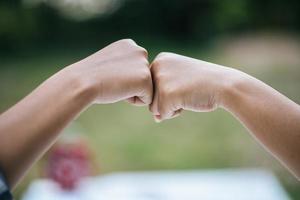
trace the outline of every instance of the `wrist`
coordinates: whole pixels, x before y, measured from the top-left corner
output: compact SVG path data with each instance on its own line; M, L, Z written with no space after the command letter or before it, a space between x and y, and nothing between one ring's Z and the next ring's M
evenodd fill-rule
M226 67L226 71L223 75L223 81L221 81L221 87L219 95L219 105L220 107L225 109L226 110L232 110L233 106L238 105L239 101L239 99L241 96L244 89L243 90L244 85L246 85L249 80L248 76L244 73L238 70Z
M78 101L79 102L88 106L89 105L93 103L97 95L93 85L92 82L87 79L86 79L84 75L80 73L78 73L72 68L76 67L71 65L58 72L58 76L60 76L63 81L64 81L67 88L72 91L74 100Z

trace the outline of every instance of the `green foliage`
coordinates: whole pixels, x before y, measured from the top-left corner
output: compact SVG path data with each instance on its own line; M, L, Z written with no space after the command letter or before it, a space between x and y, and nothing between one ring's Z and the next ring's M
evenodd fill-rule
M237 1L225 0L221 1L213 0L124 0L119 9L114 12L83 21L74 20L67 18L52 6L42 3L32 6L28 6L20 0L2 0L0 4L0 48L3 52L14 51L31 46L41 46L54 43L68 45L72 45L74 42L91 43L99 42L110 39L116 39L126 37L133 37L137 35L144 35L160 37L165 37L169 39L183 43L189 42L197 40L204 41L211 39L220 34L228 34L239 31L263 29L285 29L298 31L300 27L300 5L299 1L293 0L282 1L278 0L268 0L264 1L254 0L241 0Z

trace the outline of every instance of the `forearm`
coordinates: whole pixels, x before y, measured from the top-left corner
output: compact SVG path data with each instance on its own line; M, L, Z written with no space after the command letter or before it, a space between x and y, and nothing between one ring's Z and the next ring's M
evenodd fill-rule
M300 177L300 106L264 83L250 76L238 71L233 70L230 80L226 85L222 97L222 106L240 120L254 135L269 150L290 169L295 173L298 178Z
M143 48L139 46L132 40L128 39L124 39L113 43L82 60L64 69L46 81L34 91L16 105L0 116L0 167L4 172L8 180L11 187L15 185L32 163L42 155L54 141L60 131L75 117L85 108L92 103L113 103L126 99L133 104L151 104L153 88L151 75L147 58L147 51Z
M0 116L0 166L4 171L9 183L12 188L32 164L36 160L42 155L55 140L59 132L81 111L90 104L93 97L84 84L76 76L64 69L47 80L31 93L17 104Z

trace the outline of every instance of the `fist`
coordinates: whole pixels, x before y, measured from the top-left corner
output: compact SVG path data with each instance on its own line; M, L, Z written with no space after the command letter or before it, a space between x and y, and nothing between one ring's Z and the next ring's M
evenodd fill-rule
M171 53L160 53L156 58L151 65L151 71L154 83L154 98L152 103L150 106L150 110L153 114L156 121L160 121L178 116L182 110L187 110L199 112L204 112L211 111L217 108L220 103L220 99L222 91L221 88L224 83L223 78L227 74L228 68L183 56Z
M151 75L147 55L147 51L143 48L139 46L132 40L128 39L124 39L113 43L90 56L72 65L70 69L79 76L84 83L94 95L94 99L93 103L113 103L122 100L126 100L137 105L147 105L151 103L152 99L152 92L153 88Z

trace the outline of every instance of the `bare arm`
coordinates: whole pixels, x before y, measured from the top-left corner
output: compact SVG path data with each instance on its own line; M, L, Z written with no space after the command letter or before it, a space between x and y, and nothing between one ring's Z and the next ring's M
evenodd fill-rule
M235 70L236 75L232 79L230 84L224 87L224 93L222 99L222 106L231 113L246 126L255 137L286 166L299 178L300 176L300 106L264 83L250 76Z
M154 99L150 109L153 113L156 120L160 121L166 119L172 118L178 115L182 109L200 112L212 111L219 107L221 107L229 111L247 127L250 131L269 151L283 163L299 178L300 176L300 106L262 82L240 71L214 64L170 53L161 53L154 61L151 65L151 70L155 85Z
M94 103L111 103L123 100L127 100L132 103L137 104L149 104L152 99L152 84L150 71L148 66L147 53L144 49L138 46L131 40L122 40L112 44L83 60L69 66L65 68L47 80L24 99L0 116L0 167L4 172L10 186L13 188L28 169L48 148L55 140L61 130L84 109Z
M25 171L51 144L55 139L62 128L71 120L83 109L91 103L91 98L92 98L75 77L71 77L63 70L49 79L25 98L0 116L0 164L11 186L14 186Z

